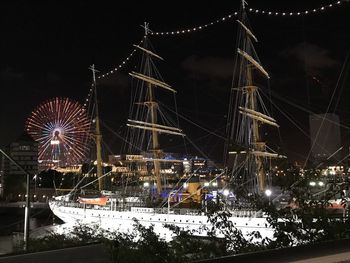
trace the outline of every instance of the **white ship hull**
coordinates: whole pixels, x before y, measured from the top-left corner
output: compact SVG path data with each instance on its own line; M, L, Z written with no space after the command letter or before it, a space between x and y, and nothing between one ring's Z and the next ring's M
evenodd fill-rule
M104 230L113 231L117 231L125 233L130 233L134 230L135 218L142 226L147 227L154 226L154 232L167 241L173 239L174 233L163 225L167 224L174 225L183 230L195 231L194 235L201 236L207 236L207 231L204 230L205 228L210 229L211 225L208 221L208 217L203 214L192 214L156 213L152 211L153 208L133 207L128 211L117 211L108 209L92 209L94 208L85 209L82 207L72 207L63 205L54 201L50 203L50 208L57 217L70 225L78 224L89 225L97 225ZM234 216L228 218L232 222L234 226L241 230L243 235L247 237L248 234L254 231L259 231L262 237L273 239L274 230L269 225L265 217L256 217L248 216L247 211L237 211ZM223 237L219 231L216 236Z

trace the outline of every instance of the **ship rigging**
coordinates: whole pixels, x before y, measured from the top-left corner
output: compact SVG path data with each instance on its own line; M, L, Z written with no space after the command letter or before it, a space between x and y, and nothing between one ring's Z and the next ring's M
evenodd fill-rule
M175 97L176 90L162 79L152 59L163 60L152 48L149 38L149 25L144 23L145 33L142 46L134 45L142 55L140 71L133 71L129 73L136 87L132 94L129 116L127 124L129 128L127 136L128 149L131 154L148 152L153 164L151 175L156 186L156 195L151 198L152 203L148 203L143 199L136 196L126 196L110 195L107 199L89 200L82 198L65 203L64 197L59 197L50 202L50 207L57 216L67 222L75 222L79 220L88 224L99 222L100 226L108 229L113 228L119 231L131 231L135 219L145 226L155 225L155 231L167 240L175 234L163 225L167 222L184 229L190 230L201 236L207 235L207 231L202 230L211 228L206 216L205 210L206 198L205 186L198 180L198 176L191 174L185 181L181 180L162 198L162 192L163 188L161 170L161 164L164 160L164 154L160 146L160 137L164 135L173 135L185 137L184 133L174 121L163 113L156 96L158 92L170 93ZM249 26L244 3L242 1L241 14L241 19L237 21L239 28L239 42L237 48L236 67L233 81L234 85L231 90L227 128L226 160L227 168L212 180L222 177L229 178L224 184L223 188L228 189L237 182L231 180L239 175L244 181L243 186L248 188L247 193L262 194L266 189L264 163L271 158L281 157L276 153L267 151L267 145L260 136L261 124L267 124L278 128L276 120L270 116L259 94L259 89L253 76L258 72L268 79L269 75L260 63L254 50L253 41L257 40ZM260 231L264 237L272 238L273 231L260 211L242 211L233 212L229 219L246 235L253 230ZM96 89L95 69L92 65L93 79L93 85L95 92L95 131L97 151L97 166L99 189L103 188L103 178L101 166L101 134L99 124ZM249 218L250 224L240 215L244 215ZM191 207L182 205L187 204L197 204ZM223 236L218 231L217 236Z

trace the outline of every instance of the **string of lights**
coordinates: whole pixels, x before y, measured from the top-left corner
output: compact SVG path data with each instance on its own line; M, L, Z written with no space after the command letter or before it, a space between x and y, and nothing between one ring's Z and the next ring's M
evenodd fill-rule
M128 63L127 62L132 58L137 49L135 47L130 54L117 66L113 69L107 72L96 77L98 79L102 79L110 75L115 73ZM88 93L83 105L85 109L88 106L89 102L91 99L93 91L93 85L92 83ZM144 39L145 38L143 38L138 45L140 45L143 43Z
M253 14L257 14L271 16L289 16L287 17L296 16L304 16L314 14L318 14L323 13L329 9L341 6L342 3L349 2L350 0L337 0L330 4L321 6L317 8L300 11L289 12L279 11L271 11L263 10L252 8L247 8L246 10ZM191 33L200 31L214 25L228 21L237 16L239 12L235 12L220 18L208 23L190 28L183 29L179 30L159 32L153 31L149 31L149 35L179 35ZM130 54L117 66L113 69L103 74L97 76L97 79L102 79L110 75L115 73L127 64L127 63L138 49L134 48ZM91 86L87 97L84 102L84 107L87 106L92 96L93 90L93 86ZM139 45L144 41L144 37L140 42Z
M300 11L289 12L283 11L271 11L263 10L252 8L245 9L251 13L260 14L270 16L298 16L324 13L324 12L328 10L339 6L345 2L349 2L349 0L338 0L328 5L324 5L317 8ZM238 15L238 12L234 12L234 13L227 15L209 23L194 27L190 28L183 29L171 31L157 32L150 32L151 35L178 35L191 33L200 31L209 27L215 25L219 23L228 21Z
M113 69L101 75L97 76L97 79L101 79L106 77L117 72L119 70L127 63L134 54L135 53L137 49L135 47L130 54L117 66ZM143 43L144 39L145 38L143 38L138 45L140 46Z
M91 84L88 94L84 102L83 106L86 110L86 108L92 96L93 90L93 84Z
M223 22L227 21L238 15L238 11L233 13L216 20L209 23L198 26L191 28L184 29L180 30L163 32L150 32L151 35L176 35L190 33L200 31L209 27L217 24Z
M248 8L247 10L252 13L267 15L274 16L300 16L304 15L304 16L313 14L317 14L322 13L332 8L340 6L341 4L345 2L349 2L349 0L338 0L330 4L321 6L317 8L300 11L291 12L275 11L269 11L256 9L252 8Z

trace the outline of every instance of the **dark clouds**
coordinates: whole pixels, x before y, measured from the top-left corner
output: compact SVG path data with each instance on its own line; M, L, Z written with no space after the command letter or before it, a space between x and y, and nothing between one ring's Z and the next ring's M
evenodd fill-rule
M23 77L23 73L17 72L12 68L8 67L7 67L0 71L0 79L4 81L8 81L20 79Z
M302 42L291 48L286 49L281 52L282 56L289 57L294 57L298 61L300 66L305 67L305 70L312 74L320 75L322 73L326 70L332 68L339 66L339 62L333 58L330 51L315 44L310 43L306 42Z
M205 80L210 79L228 79L232 78L233 63L232 59L211 56L205 57L199 57L194 55L189 57L183 61L182 66L189 74L193 78Z
M98 85L102 87L100 88L106 88L114 90L117 94L124 94L130 87L130 76L124 73L120 73L112 75L109 77L105 78L101 78L97 80Z

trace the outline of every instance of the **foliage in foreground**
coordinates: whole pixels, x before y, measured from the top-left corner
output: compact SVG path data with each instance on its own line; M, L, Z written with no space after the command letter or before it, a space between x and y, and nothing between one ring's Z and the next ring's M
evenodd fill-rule
M321 200L313 199L306 189L292 192L291 197L297 205L296 207L291 206L279 209L266 200L258 198L249 201L255 204L255 209L260 209L266 213L268 221L275 230L273 239L262 238L259 232L253 232L245 237L240 230L236 228L229 219L231 213L221 204L209 204L208 209L208 220L212 225L211 229L205 229L209 234L207 238L199 238L189 231L185 231L170 225L166 226L175 233L176 238L167 243L155 233L153 227L147 228L135 221L133 232L126 234L102 230L96 226L90 227L81 225L75 227L69 236L52 233L41 238L30 240L29 251L38 251L62 248L98 242L102 242L112 262L138 262L142 261L147 263L156 262L185 262L222 256L256 251L267 249L288 247L303 244L308 244L345 238L349 238L350 217L336 217L330 213L328 200L332 197L332 193ZM348 211L347 203L344 203L345 212ZM216 237L219 232L221 238Z
M335 209L330 201L335 196L344 193L339 189L332 188L332 190L325 192L323 198L315 198L313 193L306 187L304 188L296 188L292 190L291 197L293 204L282 209L277 209L272 205L265 205L261 207L268 215L267 219L275 231L274 235L275 239L269 242L269 248L278 248L287 247L304 244L309 244L346 238L350 238L350 229L349 202L348 198L342 197L342 209Z

